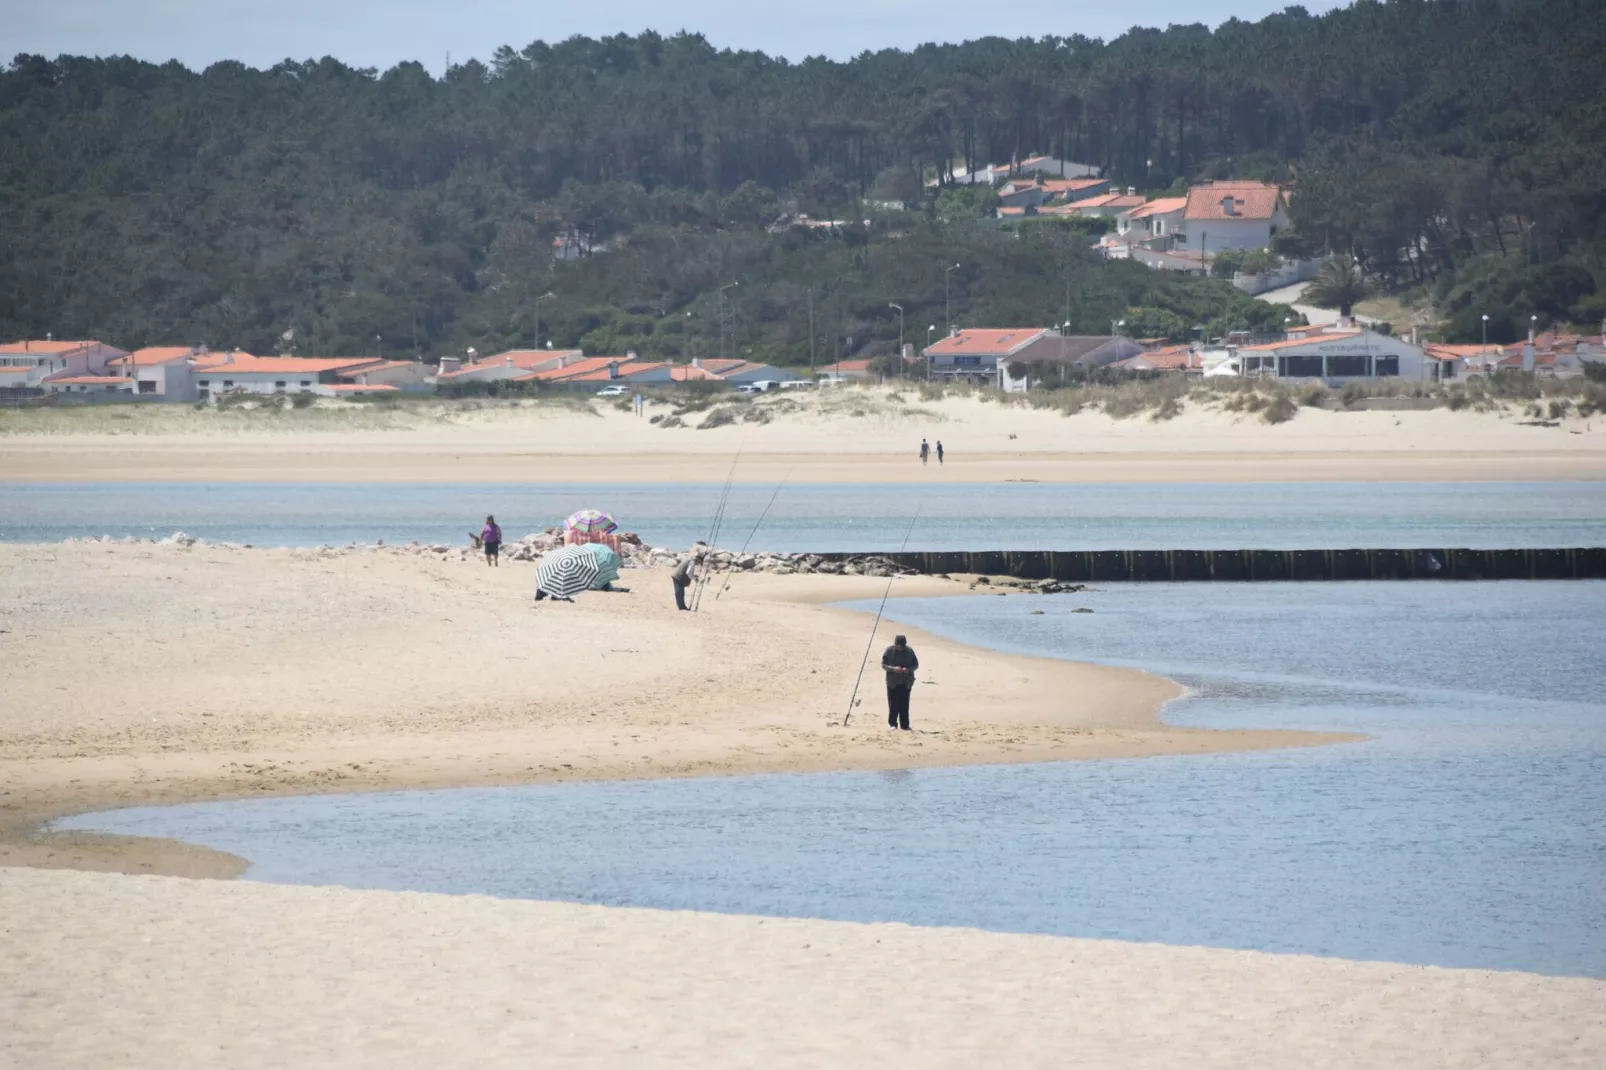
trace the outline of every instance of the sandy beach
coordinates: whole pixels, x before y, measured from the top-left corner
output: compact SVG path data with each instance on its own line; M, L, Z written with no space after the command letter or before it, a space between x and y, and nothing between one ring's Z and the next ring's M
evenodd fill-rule
M624 593L587 595L574 604L533 603L534 567L384 553L99 543L9 546L0 569L0 1023L0 1066L66 1067L666 1065L1009 1066L1594 1066L1606 1039L1606 982L944 929L727 916L231 882L243 860L180 843L36 831L60 815L129 805L271 794L1203 753L1352 742L1342 734L1182 729L1161 718L1176 684L1138 671L994 654L884 622L874 647L905 631L923 659L911 734L888 732L874 661L851 726L841 727L871 620L828 603L881 596L886 581L860 577L743 575L699 614L676 614L664 572L627 571ZM963 594L967 585L933 577L895 580L896 595Z
M1141 414L1120 419L1090 409L1071 416L964 396L922 400L915 393L867 388L765 400L756 407L775 414L766 422L665 428L604 403L587 401L426 403L394 409L334 403L307 410L201 410L179 406L0 413L0 481L715 482L764 482L1004 482L1552 481L1606 478L1606 417L1567 418L1539 427L1519 411L1333 411L1302 407L1294 420L1273 427L1256 416L1190 405L1176 418L1157 422ZM921 437L945 442L948 463L921 467L914 456Z

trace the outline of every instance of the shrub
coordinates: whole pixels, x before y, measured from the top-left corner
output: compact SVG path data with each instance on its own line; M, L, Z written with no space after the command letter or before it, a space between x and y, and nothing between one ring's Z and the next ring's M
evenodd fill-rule
M1301 393L1300 404L1309 407L1323 407L1327 403L1330 393L1325 385L1318 383L1306 387Z
M1297 415L1298 409L1292 400L1284 394L1279 394L1268 401L1262 413L1262 418L1269 424L1279 424L1291 420Z

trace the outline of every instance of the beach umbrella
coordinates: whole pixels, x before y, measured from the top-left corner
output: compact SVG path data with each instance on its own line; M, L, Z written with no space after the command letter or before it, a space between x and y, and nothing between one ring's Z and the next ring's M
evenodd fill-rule
M618 525L611 515L603 511L595 509L582 509L569 516L564 522L565 530L591 534L609 534L618 530Z
M585 544L577 548L589 553L596 559L598 572L591 584L592 589L601 589L619 578L620 560L619 554L609 547L601 544Z
M537 565L536 572L539 588L550 596L558 598L571 598L575 595L591 588L599 573L598 559L590 550L590 546L569 546L548 553Z

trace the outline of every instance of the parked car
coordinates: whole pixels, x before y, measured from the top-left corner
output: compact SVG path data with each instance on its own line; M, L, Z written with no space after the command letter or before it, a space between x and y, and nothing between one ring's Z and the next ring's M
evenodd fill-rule
M764 392L763 387L759 384L755 383L753 384L741 384L736 387L737 392L750 395L759 394Z
M627 392L625 387L617 385L610 385L597 391L596 397L620 397L625 396Z
M780 388L784 390L792 389L813 388L816 384L810 380L799 379L784 381L779 384Z
M760 393L772 391L780 387L780 382L773 380L760 380L750 384L755 388L754 392Z

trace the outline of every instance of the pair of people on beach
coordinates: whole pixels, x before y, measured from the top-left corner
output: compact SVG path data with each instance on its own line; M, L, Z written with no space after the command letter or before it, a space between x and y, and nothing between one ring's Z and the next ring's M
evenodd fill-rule
M931 450L931 448L926 439L922 439L919 451L920 458L923 465L927 463ZM944 448L942 442L938 440L935 448L936 456L940 466L944 463Z

